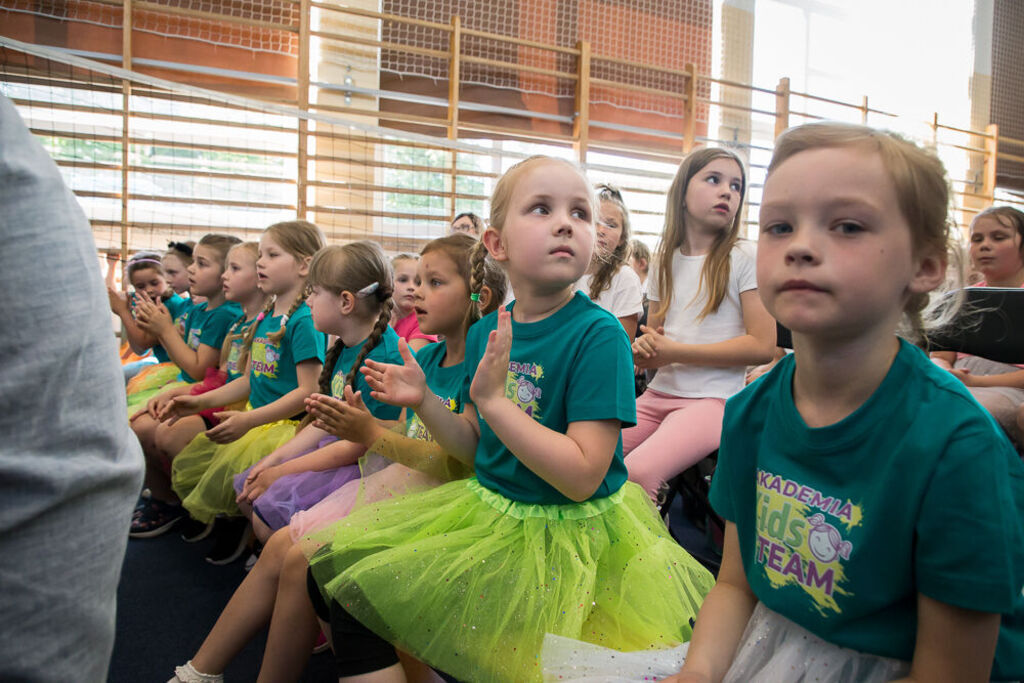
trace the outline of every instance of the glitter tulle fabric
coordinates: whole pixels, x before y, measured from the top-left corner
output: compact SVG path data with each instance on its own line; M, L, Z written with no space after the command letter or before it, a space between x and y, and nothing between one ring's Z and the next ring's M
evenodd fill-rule
M758 603L747 625L732 665L722 683L851 683L881 683L905 676L909 671L909 662L869 655L828 643L786 618ZM664 651L624 653L548 634L545 638L542 655L545 681L573 681L577 683L630 683L659 680L679 672L684 662L689 643Z
M526 681L542 679L540 654L543 635L551 633L625 651L671 648L690 638L690 622L713 583L713 576L673 541L643 490L631 482L610 497L567 505L524 504L504 497L471 479L452 482L430 490L357 508L346 519L311 534L310 541L325 545L310 558L312 572L323 590L379 635L432 666L463 681Z
M781 615L769 609L759 602L749 620L733 663L722 683L764 683L780 681L827 683L845 683L851 681L862 683L881 683L905 676L910 670L909 662L866 654L829 643Z
M173 386L185 386L185 382L176 381L181 371L174 363L168 362L148 366L142 370L130 380L126 387L127 401L127 408L129 417L146 406L149 400L161 392Z
M298 422L293 420L282 420L254 427L234 442L222 445L212 442L203 433L196 436L172 461L172 487L192 517L201 522L210 522L218 514L238 516L240 512L235 502L236 495L233 486L233 477L282 445L294 436Z

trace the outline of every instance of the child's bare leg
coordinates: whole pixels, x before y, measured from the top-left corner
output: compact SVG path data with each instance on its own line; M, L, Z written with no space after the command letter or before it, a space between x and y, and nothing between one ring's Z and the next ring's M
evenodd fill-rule
M192 415L180 419L172 425L165 423L159 423L156 430L155 441L157 450L170 461L179 453L198 435L206 430L206 424L200 416Z
M276 532L268 526L259 516L250 512L249 514L256 538L262 543L266 543L269 538ZM243 506L239 505L240 509Z
M354 676L344 677L339 677L339 683L403 683L407 682L401 662L379 671Z
M212 674L222 673L228 664L270 619L273 611L281 569L288 550L293 547L290 530L286 527L271 537L258 561L237 589L198 651L192 659L192 664L197 671Z
M444 679L433 669L411 655L401 650L396 648L396 652L399 658L406 680L410 683L443 683Z
M144 486L150 489L152 497L163 502L177 502L178 498L171 489L170 480L164 468L161 455L157 447L155 438L159 423L147 413L143 413L132 420L130 424L142 447L146 463Z
M315 612L307 591L308 562L298 546L293 546L286 555L280 578L266 647L258 679L258 683L275 683L298 680L310 655L320 628Z
M258 519L253 513L252 504L247 501L238 501L236 504L242 516L252 522ZM261 538L261 542L265 542L265 540Z

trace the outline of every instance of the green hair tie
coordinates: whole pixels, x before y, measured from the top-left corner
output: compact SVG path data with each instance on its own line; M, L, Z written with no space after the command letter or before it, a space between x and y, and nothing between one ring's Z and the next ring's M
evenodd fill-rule
M478 302L480 299L480 293L472 293L470 296L471 301Z

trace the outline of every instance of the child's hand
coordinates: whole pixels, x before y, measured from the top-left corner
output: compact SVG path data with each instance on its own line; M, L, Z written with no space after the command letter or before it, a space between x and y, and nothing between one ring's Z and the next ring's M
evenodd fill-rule
M964 385L969 387L978 385L976 384L974 376L970 374L970 371L962 368L950 368L949 372L962 382Z
M393 405L415 409L422 404L427 392L425 376L404 339L399 339L399 350L405 365L384 364L368 359L360 370L372 390L370 395L375 399Z
M279 468L275 466L271 466L266 468L259 472L255 472L255 466L246 480L242 490L236 498L236 503L241 503L245 502L252 503L258 498L276 481L283 476Z
M651 328L641 324L640 329L644 334L633 342L632 347L634 363L637 368L648 369L658 368L668 364L668 359L664 357L664 352L672 341L664 334L664 328L660 327L656 329Z
M214 417L220 420L219 424L204 433L213 443L226 444L235 441L246 433L250 428L248 413L244 411L229 410L215 413Z
M511 312L502 309L498 315L497 328L490 332L485 352L478 365L470 387L470 397L479 408L486 402L505 397L512 339Z
M166 403L157 416L158 421L167 421L169 426L174 424L180 419L187 416L197 414L206 408L202 401L202 396L190 395L180 395L174 397Z
M136 320L139 326L148 333L158 337L169 330L174 329L174 323L167 308L161 303L154 303L148 297L139 300L136 306Z
M351 386L346 385L344 389L344 401L320 394L313 394L306 401L307 408L315 418L313 425L337 437L369 446L376 438L376 420L363 403L360 392L353 392Z
M113 313L120 316L127 316L129 312L129 307L127 294L111 286L107 286L107 290L110 308Z

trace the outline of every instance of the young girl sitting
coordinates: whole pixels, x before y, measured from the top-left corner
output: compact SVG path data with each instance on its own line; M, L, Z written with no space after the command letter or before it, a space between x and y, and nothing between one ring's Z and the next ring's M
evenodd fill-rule
M156 338L179 369L178 383L165 388L131 417L131 425L142 446L147 462L146 486L150 489L151 497L141 501L132 522L130 535L136 539L160 535L176 522L182 514L170 486L166 465L155 443L158 410L173 396L184 392L189 383L203 379L209 371L216 372L220 362L221 350L230 328L242 312L239 304L225 300L221 281L228 250L240 240L226 235L207 234L203 237L195 248L195 258L188 270L192 294L205 300L189 310L183 337L179 333L169 310L148 301L141 301L136 308L139 326L148 334Z
M623 431L623 447L630 479L640 484L652 499L657 501L668 480L718 449L725 400L743 388L745 366L768 362L775 346L776 326L758 298L752 253L738 242L745 177L740 159L729 150L710 148L695 151L683 160L668 193L664 232L651 272L648 296L652 302L647 325L641 328L644 334L633 343L634 361L639 369L659 369L637 402L637 426Z
M400 254L392 259L392 265L394 272L394 310L392 314L392 326L400 338L405 339L412 350L416 351L433 342L438 341L436 335L425 334L420 330L415 312L415 298L417 263L417 256L409 254Z
M131 407L128 414L132 415L159 388L174 380L179 372L157 339L143 330L137 323L134 310L140 301L147 300L161 302L175 319L183 319L190 307L190 301L173 290L167 280L159 254L148 252L140 252L128 260L125 274L135 293L129 296L118 291L108 283L108 294L111 310L121 320L130 349L141 356L151 350L158 364L139 368L130 377L126 389Z
M242 308L243 312L232 324L223 340L218 366L209 368L201 382L174 387L164 391L149 401L145 413L132 423L143 443L147 464L147 485L156 500L173 504L179 502L170 485L171 461L195 436L219 423L217 415L224 407L209 408L198 414L181 418L172 424L158 421L157 417L175 396L196 395L215 389L241 376L245 369L244 339L266 301L266 295L257 287L256 264L258 243L249 242L235 245L228 253L226 266L222 278L224 298ZM140 519L133 525L132 536L136 538L155 537L166 531L180 515L180 509L173 509L160 525L154 519L147 525ZM198 530L186 530L185 534L192 537Z
M427 391L423 372L407 353L405 366L368 365L367 376L375 397L412 408L446 452L475 467L476 477L360 508L340 523L319 532L328 543L310 559L312 574L331 604L333 643L342 679L377 672L378 680L403 679L393 645L462 680L539 680L538 655L542 635L548 631L630 649L672 646L689 638L689 621L710 584L710 574L673 542L641 489L627 482L621 454L620 425L634 420L632 371L628 343L617 320L575 289L593 254L596 200L587 179L571 162L535 156L511 168L495 186L490 224L482 238L490 255L504 266L518 298L508 309L485 317L470 329L466 344L462 415L453 414Z
M618 190L610 185L602 184L597 187L599 203L599 220L595 223L597 242L591 264L579 282L579 288L600 306L618 318L630 340L634 339L639 318L643 311L643 295L640 281L633 268L626 267L631 233L628 211Z
M397 462L347 484L311 508L293 515L290 525L274 533L255 564L192 659L177 669L177 683L215 680L246 643L275 615L260 672L267 680L282 681L300 671L310 651L312 638L319 632L306 592L306 547L300 547L301 538L310 531L345 517L359 498L361 504L404 492L426 489L451 479L453 469L465 477L469 468L434 466L442 454L430 452L433 462L417 461L431 437L419 419L408 410L403 437L385 428L364 409L360 410L329 396L315 394L306 402L312 414L320 417L313 424L341 437L356 441L369 448L374 455L385 454ZM424 247L418 265L416 308L423 330L444 336L445 341L425 347L417 355L431 392L452 411L461 412L462 364L467 326L479 318L479 311L491 312L504 297L504 273L488 258L472 286L470 282L470 252L479 242L467 235L457 234L431 241ZM279 577L286 581L292 575L291 585L279 586ZM346 423L344 429L338 429L335 417ZM361 402L349 392L349 398L358 406ZM479 301L471 299L471 291L479 293ZM281 576L287 562L291 574ZM406 462L417 470L397 463Z
M389 325L392 305L392 272L386 257L377 243L362 241L326 248L317 253L310 267L309 284L312 290L307 300L316 329L338 337L326 358L319 382L319 392L342 397L345 387L362 392L367 385L358 370L366 360L399 362L398 337ZM356 461L365 451L365 447L344 437L334 436L311 424L312 416L306 418L296 436L233 479L238 505L251 519L257 537L264 543L273 532L288 524L293 513L309 508L360 474ZM368 409L378 419L395 421L401 410L366 397Z
M1021 632L1024 576L1024 467L997 425L955 378L935 367L921 351L894 335L902 317L919 336L928 292L945 280L949 192L940 160L894 135L859 126L821 123L791 129L778 139L764 188L757 265L759 291L768 310L793 333L794 353L728 403L710 501L727 522L723 561L717 582L701 609L683 671L674 681L853 680L978 681L1020 679L1024 674L1024 640Z
M1024 213L1009 206L988 208L977 215L971 225L970 254L973 267L985 277L976 287L1024 288ZM996 419L1020 450L1024 448L1024 432L1017 426L1016 414L1019 406L1024 405L1024 365L1019 366L996 362L984 358L949 352L934 352L931 357L938 365L950 371L967 386L970 392Z
M249 357L247 373L220 388L198 396L177 396L161 411L161 419L173 420L219 406L228 406L247 399L251 410L226 410L216 415L221 422L193 439L172 461L172 486L192 518L208 525L219 513L229 517L218 534L218 542L206 559L218 565L235 560L246 545L248 524L236 509L233 476L288 441L295 433L298 416L302 414L305 398L315 391L323 362L326 339L314 327L306 301L308 268L314 254L323 246L323 235L316 226L305 221L291 221L272 225L261 235L257 268L260 288L271 298L244 341Z

